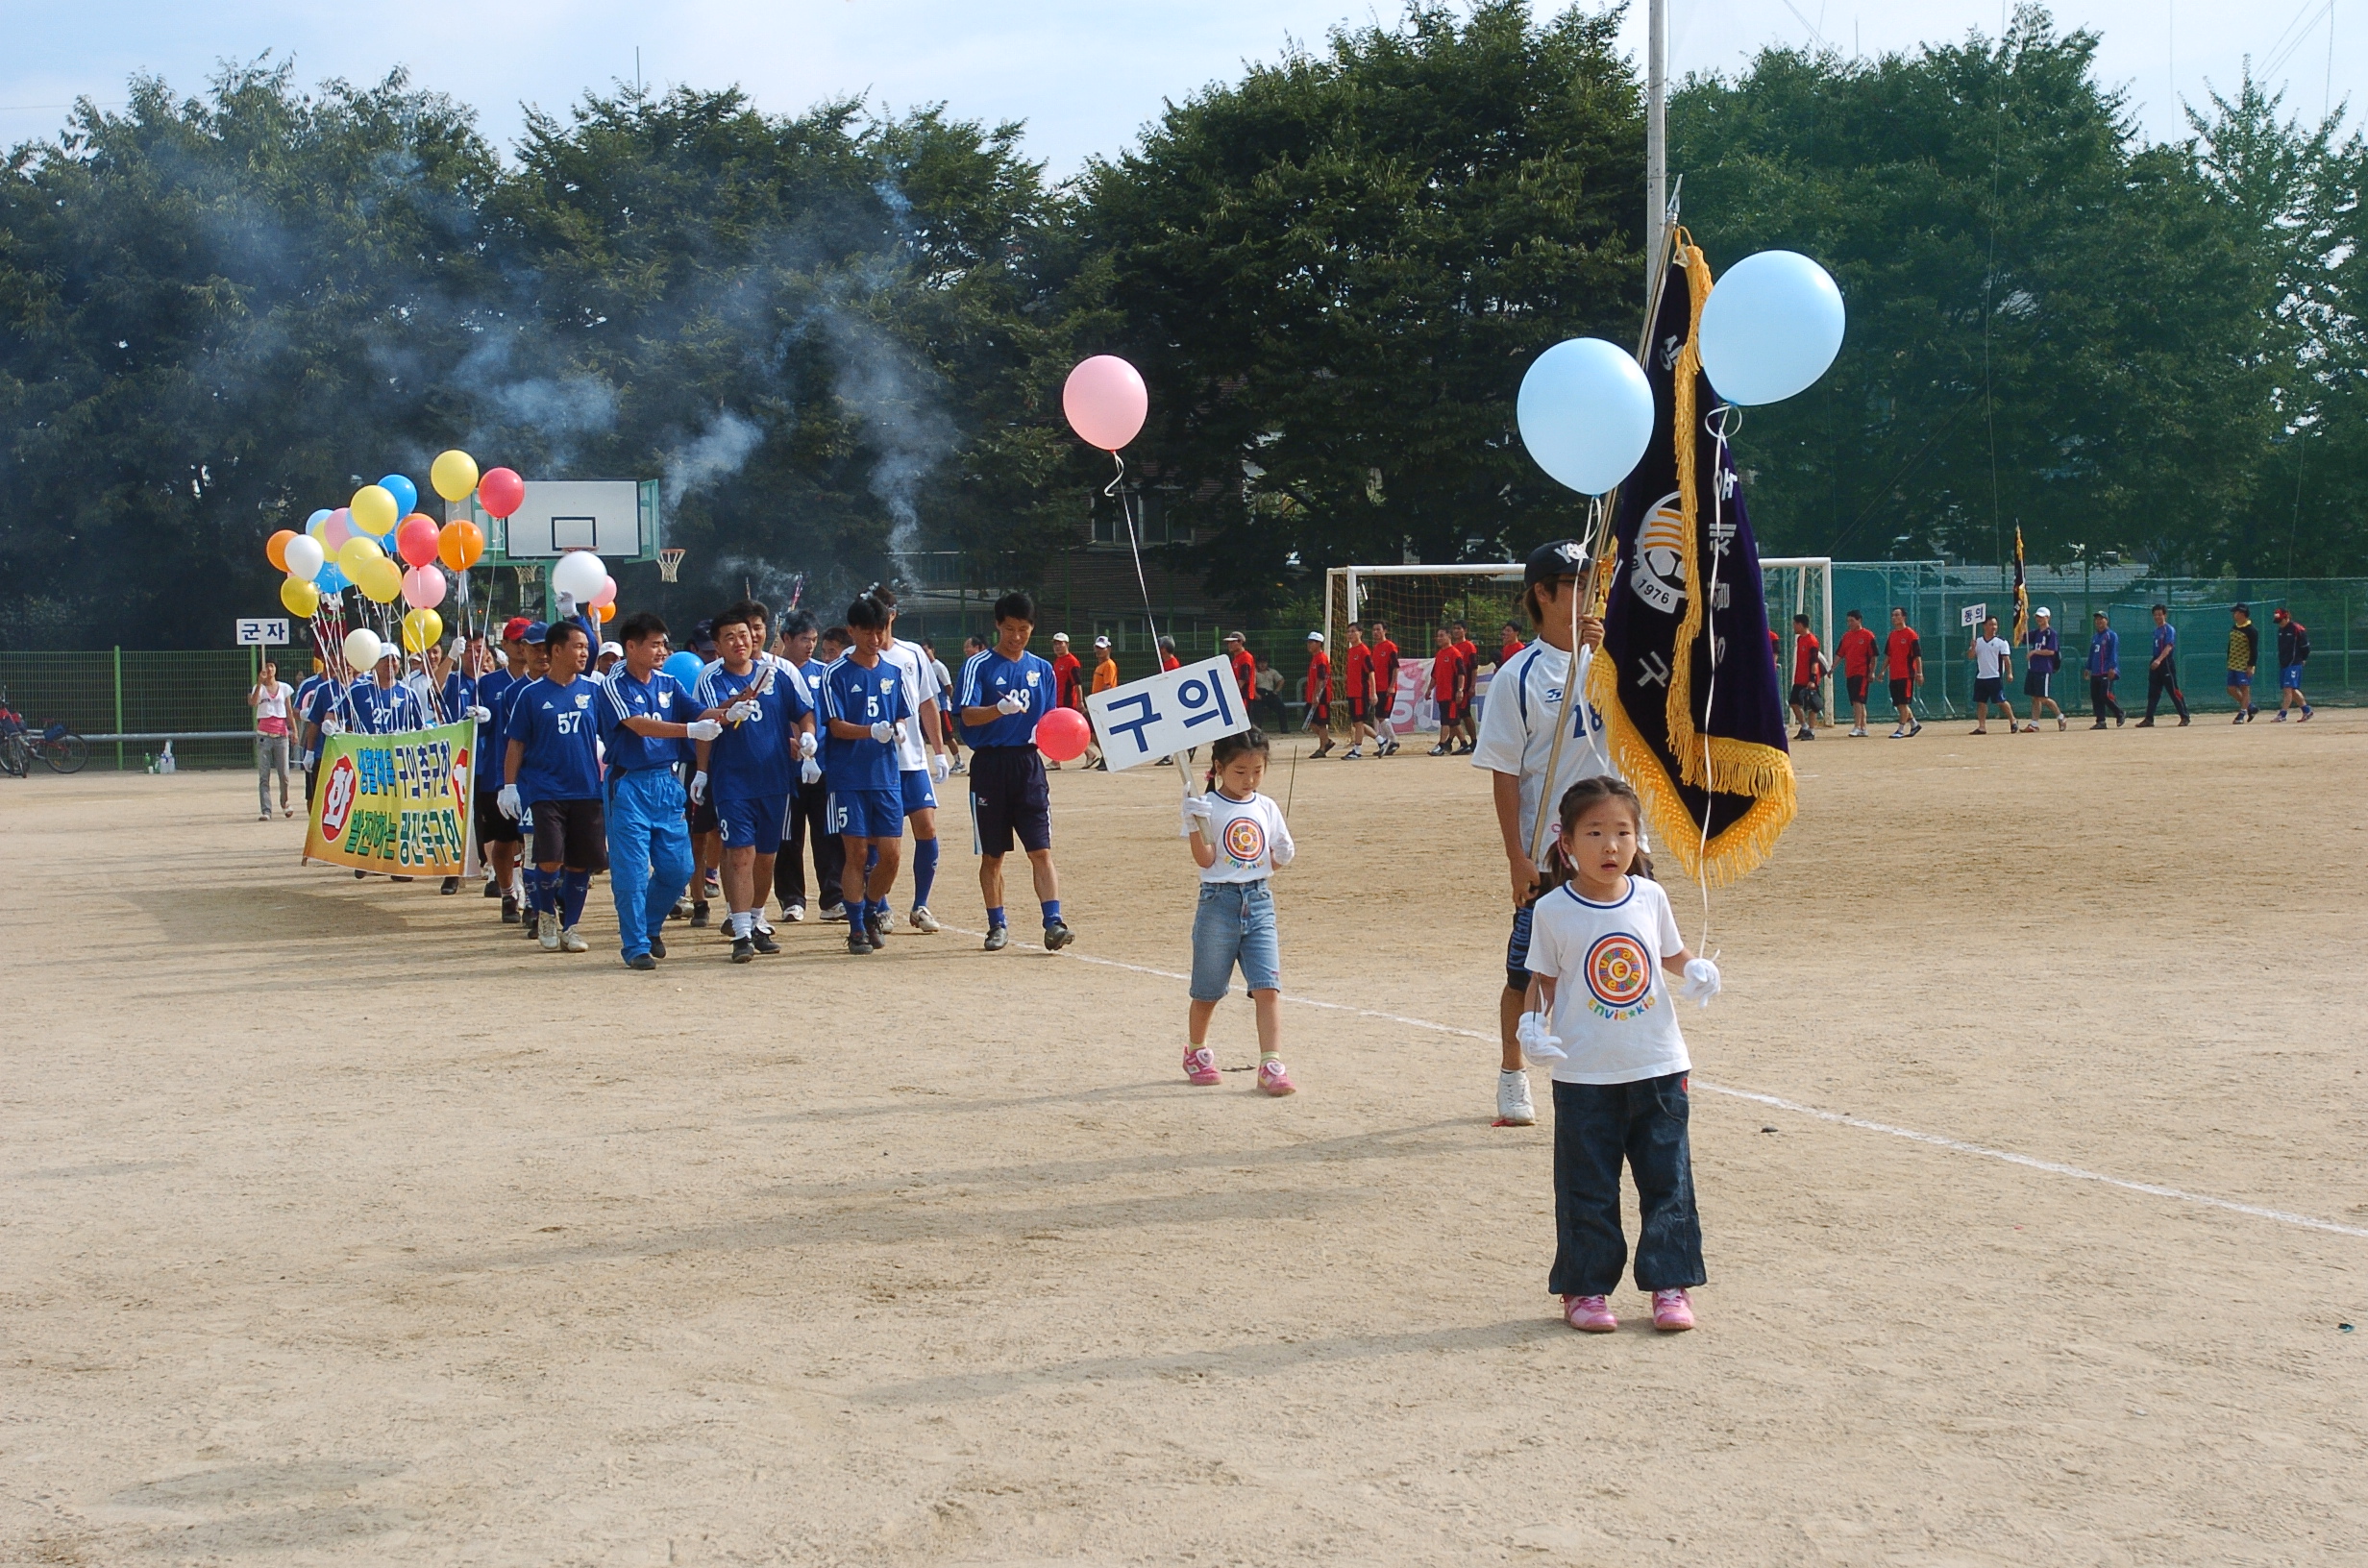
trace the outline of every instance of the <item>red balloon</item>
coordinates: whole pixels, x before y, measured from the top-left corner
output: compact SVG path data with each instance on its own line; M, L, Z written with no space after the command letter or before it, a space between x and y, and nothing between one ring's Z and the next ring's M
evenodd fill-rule
M415 513L401 524L397 530L397 550L404 561L412 568L425 567L436 559L440 541L440 531L434 522L423 514Z
M515 472L506 468L495 468L484 473L480 479L477 492L479 502L489 515L498 519L506 519L512 515L523 502L525 482Z
M1085 752L1091 738L1090 724L1085 715L1073 708L1055 708L1047 714L1035 728L1034 741L1040 752L1052 761L1065 763L1075 759Z

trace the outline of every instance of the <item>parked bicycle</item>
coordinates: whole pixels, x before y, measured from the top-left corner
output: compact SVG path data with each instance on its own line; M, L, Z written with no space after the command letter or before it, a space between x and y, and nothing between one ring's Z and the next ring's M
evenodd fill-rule
M36 733L10 702L5 689L0 687L0 771L18 777L26 776L36 760L61 775L78 772L87 762L88 743L62 722L53 722Z

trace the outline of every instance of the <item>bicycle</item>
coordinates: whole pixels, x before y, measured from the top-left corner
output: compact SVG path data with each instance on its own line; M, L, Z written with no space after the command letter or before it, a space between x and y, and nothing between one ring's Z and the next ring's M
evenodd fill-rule
M9 703L5 690L0 690L0 771L18 777L28 776L32 763L37 760L60 775L78 772L88 761L88 742L62 722L53 722L37 734Z

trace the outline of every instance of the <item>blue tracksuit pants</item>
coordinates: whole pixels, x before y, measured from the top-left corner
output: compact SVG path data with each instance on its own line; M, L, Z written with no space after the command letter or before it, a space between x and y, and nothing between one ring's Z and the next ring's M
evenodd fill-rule
M670 770L652 768L628 772L609 782L605 814L610 879L619 920L622 955L628 959L649 950L651 934L657 932L694 871L682 785Z

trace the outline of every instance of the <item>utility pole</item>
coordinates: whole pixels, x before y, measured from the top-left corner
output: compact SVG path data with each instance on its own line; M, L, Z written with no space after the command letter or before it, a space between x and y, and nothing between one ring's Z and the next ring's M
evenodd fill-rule
M1647 299L1657 284L1664 245L1663 230L1666 217L1666 140L1665 136L1666 60L1666 0L1649 0L1648 12L1645 198L1647 206L1645 232Z

